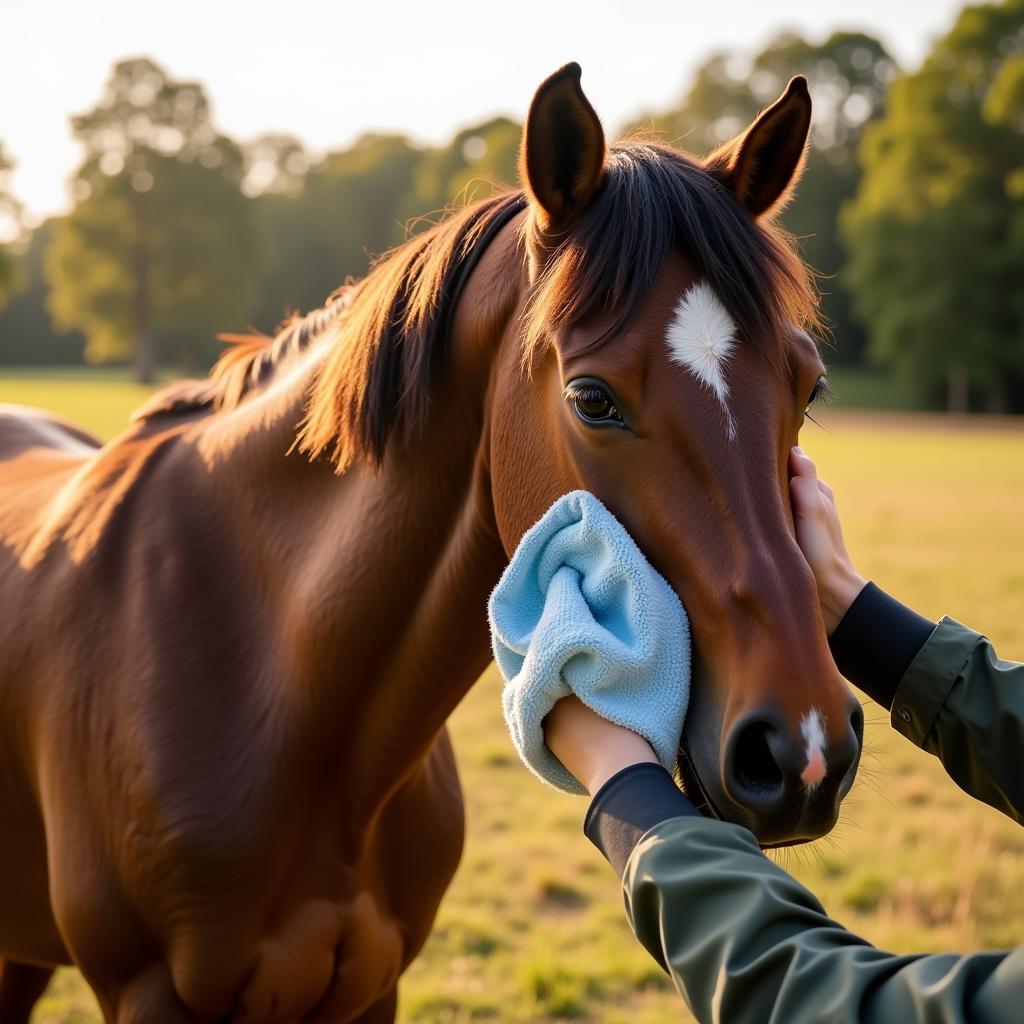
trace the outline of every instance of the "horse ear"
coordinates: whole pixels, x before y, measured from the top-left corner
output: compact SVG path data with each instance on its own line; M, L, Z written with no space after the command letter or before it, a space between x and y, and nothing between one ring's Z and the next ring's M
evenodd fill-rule
M533 97L524 131L520 155L520 176L525 187L541 215L539 226L544 230L559 229L587 207L599 190L604 177L605 139L601 124L580 86L581 68L575 61L566 65L543 82Z
M746 131L711 154L705 162L706 168L732 191L753 217L758 217L776 211L785 204L803 172L811 117L811 101L806 79L801 75L791 79L784 93L751 124Z

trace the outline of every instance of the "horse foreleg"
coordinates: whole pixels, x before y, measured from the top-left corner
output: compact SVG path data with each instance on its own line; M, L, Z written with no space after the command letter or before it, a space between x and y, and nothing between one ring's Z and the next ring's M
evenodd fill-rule
M102 1007L105 1021L109 1024L201 1024L214 1018L203 1018L193 1013L180 999L174 987L169 970L164 963L156 963L137 976L122 988L110 992L93 983L93 987Z
M0 959L0 1020L5 1024L27 1024L36 1003L45 991L54 972L54 968L36 966L13 962L7 959Z
M397 1011L397 985L390 992L352 1021L352 1024L393 1024Z

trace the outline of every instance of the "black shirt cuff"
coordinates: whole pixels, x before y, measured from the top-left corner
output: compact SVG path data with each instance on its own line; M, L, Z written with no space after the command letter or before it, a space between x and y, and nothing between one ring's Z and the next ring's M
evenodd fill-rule
M891 710L897 688L910 665L935 628L935 624L919 615L870 582L861 591L829 639L832 654L840 673L879 704Z
M646 832L657 824L669 819L698 813L695 807L677 786L668 772L659 764L646 762L629 766L613 776L604 784L593 798L584 823L584 833L599 849L621 878L632 851Z

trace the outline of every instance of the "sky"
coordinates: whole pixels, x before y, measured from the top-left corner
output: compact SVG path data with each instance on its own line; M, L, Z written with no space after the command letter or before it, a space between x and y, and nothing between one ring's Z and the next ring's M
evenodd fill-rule
M4 38L0 39L0 138L18 165L11 185L33 219L67 208L67 180L80 158L67 118L96 104L114 61L147 54L176 78L204 82L220 129L241 141L272 130L296 134L314 153L344 146L368 130L402 132L423 143L441 143L457 129L500 113L523 119L535 86L569 59L583 65L583 86L611 135L632 117L668 106L681 96L696 67L713 50L753 51L784 29L818 40L837 27L875 33L905 67L914 67L953 20L962 0L858 0L858 4L811 0L627 0L509 0L501 5L453 0L353 3L321 0L175 0L168 4L102 0L87 4L63 0L16 0L3 15Z

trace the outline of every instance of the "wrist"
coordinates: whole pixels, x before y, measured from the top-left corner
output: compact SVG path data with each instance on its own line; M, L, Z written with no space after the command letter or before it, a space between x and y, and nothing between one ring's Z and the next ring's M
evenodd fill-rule
M619 756L603 759L592 767L586 780L581 780L590 795L594 795L612 778L625 769L641 763L659 764L649 744L641 740L643 747L637 746L633 750L620 752Z
M584 704L573 694L557 702L544 721L545 742L551 751L591 795L597 792L605 782L624 768L643 762L657 762L654 752L647 740L632 730L603 718Z
M608 736L599 748L592 749L583 770L585 777L580 780L591 796L597 793L607 781L624 769L640 763L658 763L653 750L647 740L638 734L624 728L616 727L616 731Z
M827 634L831 636L857 597L866 585L866 580L858 574L846 559L838 561L834 567L818 582L819 599Z

